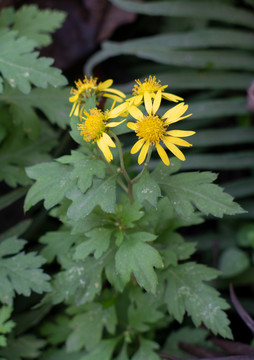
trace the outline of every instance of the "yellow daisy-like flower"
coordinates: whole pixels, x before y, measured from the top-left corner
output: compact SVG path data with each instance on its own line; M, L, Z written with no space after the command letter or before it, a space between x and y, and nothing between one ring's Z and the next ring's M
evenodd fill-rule
M90 77L90 80L85 76L82 82L79 78L79 80L75 82L77 89L72 88L70 93L74 95L69 98L69 100L73 105L70 114L71 117L74 112L75 117L81 115L86 101L95 94L97 98L101 96L111 98L118 102L122 102L124 97L126 97L124 93L116 89L110 88L114 81L110 79L103 82L99 82L97 85L97 78Z
M145 93L149 93L152 98L160 91L162 98L163 98L167 100L176 102L181 101L184 99L180 97L170 93L164 92L165 88L169 87L166 85L162 86L160 80L157 80L155 76L150 75L148 79L145 79L143 83L139 80L134 80L137 82L134 86L132 91L133 97L129 98L128 101L132 102L135 106L139 106L142 102L144 98Z
M115 147L115 144L111 138L107 133L107 128L115 127L121 124L124 120L117 122L108 122L112 119L122 115L122 114L126 109L127 104L125 103L104 112L97 108L90 109L89 112L84 111L84 117L82 117L83 123L77 124L78 129L86 142L96 142L98 146L102 152L107 161L109 162L114 158L109 148L110 147Z
M151 96L147 91L144 95L145 108L147 112L146 116L136 107L132 105L129 109L130 113L138 122L128 122L127 125L130 129L134 130L139 139L134 145L131 150L131 154L135 154L141 149L138 159L139 164L143 163L150 147L155 145L158 153L165 165L170 165L170 161L166 152L160 144L161 142L178 158L183 161L186 159L182 152L176 145L188 147L192 145L180 137L187 137L196 133L193 131L171 130L167 130L168 126L192 115L191 114L182 116L189 107L183 103L178 104L169 110L162 116L156 115L156 113L160 106L161 100L161 89L156 94L153 102Z

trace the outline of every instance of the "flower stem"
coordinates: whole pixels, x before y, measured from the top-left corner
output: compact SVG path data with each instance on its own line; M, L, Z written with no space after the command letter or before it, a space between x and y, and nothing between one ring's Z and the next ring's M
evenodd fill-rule
M127 194L128 194L128 188L120 177L117 177L117 181L118 183ZM112 169L110 165L105 159L106 158L101 157L101 160L103 160L107 166L110 172L113 174L115 173L113 169Z
M141 171L136 177L131 180L131 183L132 185L136 183L140 178L147 167L149 163L151 157L152 151L152 146L150 146L148 152L147 157L142 170Z
M109 134L114 138L118 146L119 152L120 164L122 172L125 178L129 185L130 182L131 184L131 180L125 168L124 162L123 155L122 147L120 142L119 139L116 134L109 130Z
M123 157L123 153L121 144L119 139L116 134L109 130L109 134L114 138L117 144L119 151L119 155L121 171L125 178L128 184L128 188L127 192L129 196L130 202L133 203L134 201L133 195L132 182L126 170Z

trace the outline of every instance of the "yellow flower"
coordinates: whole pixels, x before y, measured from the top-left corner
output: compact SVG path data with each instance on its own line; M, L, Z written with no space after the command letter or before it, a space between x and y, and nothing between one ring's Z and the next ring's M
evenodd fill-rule
M136 107L132 105L129 109L130 113L138 122L128 122L127 125L130 129L134 130L139 140L134 145L131 150L131 154L135 154L141 149L138 159L139 164L143 163L150 147L155 145L158 153L165 165L170 165L170 161L166 152L160 144L160 142L164 143L167 148L178 158L183 161L185 160L184 154L178 149L177 145L188 147L193 145L180 138L190 136L196 133L193 131L171 130L167 130L168 126L192 115L191 114L182 116L189 107L183 103L178 104L169 110L162 116L156 115L156 113L160 106L161 100L161 89L156 94L153 102L151 96L147 91L144 95L145 108L147 112L146 116Z
M168 87L168 85L161 86L160 80L157 80L155 76L150 75L148 79L145 79L143 83L139 80L135 80L136 82L132 91L133 97L129 98L128 101L132 102L135 106L139 106L142 102L145 93L149 93L152 98L160 91L161 95L161 97L167 100L176 102L181 101L184 99L180 97L173 94L164 92L164 89Z
M102 152L107 161L109 162L114 158L109 148L110 147L115 147L115 144L107 133L108 128L115 127L121 124L124 120L117 122L108 122L112 119L122 115L122 114L126 109L127 104L124 103L114 108L112 107L110 111L108 109L104 112L97 108L90 109L89 112L84 111L83 123L77 124L81 135L86 142L96 142L98 146Z
M74 116L81 116L85 103L88 99L94 95L98 98L98 97L102 96L106 97L111 98L118 102L122 102L125 94L118 90L110 88L114 81L110 79L103 82L99 82L97 85L97 78L90 77L90 80L85 76L83 81L79 80L75 82L77 89L72 88L70 93L74 95L69 98L69 101L73 104L70 115L71 117L74 112Z

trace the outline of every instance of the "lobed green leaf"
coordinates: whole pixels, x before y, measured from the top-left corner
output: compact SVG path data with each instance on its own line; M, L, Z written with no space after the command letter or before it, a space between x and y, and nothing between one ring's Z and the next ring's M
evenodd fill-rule
M228 4L223 4L218 1L213 1L213 5L212 9L210 1L187 1L183 0L177 1L161 1L145 3L139 3L127 0L109 0L114 4L126 10L147 15L158 16L184 17L214 20L241 25L247 27L254 28L254 15L245 9Z
M231 215L244 212L244 211L237 203L233 202L233 198L228 194L223 192L223 188L211 183L216 179L217 175L209 172L204 172L200 173L196 172L183 173L171 176L168 176L165 166L161 165L154 171L153 176L160 186L162 190L170 200L176 212L180 215L189 218L187 217L194 213L195 207L200 211L206 215L211 214L214 216L221 217L226 214Z
M52 33L57 29L61 27L66 17L66 13L62 11L58 10L46 9L39 9L37 5L23 5L20 9L16 11L15 15L14 24L11 30L16 30L19 32L19 36L25 36L36 41L39 47L44 46L51 44L52 40L50 33Z
M116 253L115 258L115 262L116 270L119 274L123 282L127 283L130 279L131 273L133 273L139 285L149 292L155 293L158 280L154 268L162 268L163 266L162 260L157 250L150 245L147 244L146 241L152 241L157 237L154 235L149 233L141 232L128 235L127 237L120 246Z
M60 202L64 197L67 191L74 187L76 180L72 174L72 167L61 164L57 162L52 162L50 163L44 163L33 166L26 169L27 175L31 178L37 180L28 191L25 201L24 208L26 211L38 202L44 199L44 205L47 210Z
M170 268L163 274L161 280L166 281L165 296L165 303L167 304L168 310L179 322L181 322L186 311L191 317L196 327L198 327L203 321L204 325L215 333L213 334L219 334L224 337L232 338L232 334L229 325L229 321L223 311L229 307L225 300L219 297L218 291L202 282L216 278L219 272L217 270L209 268L205 266L190 262Z
M67 216L71 219L76 221L80 219L85 218L98 204L102 210L108 213L115 213L116 191L116 176L114 175L104 180L95 179L91 188L84 194L76 187L69 191L66 198L72 199L72 203L68 209Z
M33 252L27 254L23 252L17 253L24 247L25 241L23 240L19 240L14 237L3 240L0 246L0 255L1 259L0 266L0 300L6 304L11 304L14 296L16 292L25 296L30 296L32 290L39 293L48 292L51 288L48 282L49 276L42 272L41 265L45 263L45 261L42 257Z
M12 88L18 87L20 91L26 94L31 91L31 84L35 85L38 87L46 88L50 84L55 87L66 84L66 78L62 75L60 70L49 66L53 63L53 60L49 58L38 58L38 53L33 51L36 44L33 40L28 39L25 37L17 38L17 31L12 31L0 30L0 45L1 49L0 62L0 70L4 79L5 77Z

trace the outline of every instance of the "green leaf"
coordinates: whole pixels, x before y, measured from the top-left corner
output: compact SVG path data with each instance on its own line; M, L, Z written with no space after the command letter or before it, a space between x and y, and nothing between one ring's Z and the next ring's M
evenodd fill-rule
M203 147L216 146L221 146L242 144L250 144L253 142L254 132L254 128L250 127L236 127L232 128L222 128L214 130L199 130L193 138L192 142L193 146Z
M156 299L152 294L144 293L142 289L137 286L130 294L131 302L132 302L128 308L128 320L130 327L138 332L144 332L149 331L151 324L158 324L159 321L164 318L164 312L157 310L161 305L160 300L159 302L159 297L156 296Z
M10 237L18 237L24 233L30 226L32 222L32 219L27 219L18 223L14 226L10 228L6 231L0 235L0 242L1 242L5 239L9 238Z
M61 349L57 348L52 348L48 350L43 352L43 354L40 358L40 360L60 360L58 359L65 360L80 360L80 356L81 356L87 353L85 351L76 353L67 353L66 351L66 347L62 347Z
M178 33L165 33L116 43L116 42L107 41L103 43L103 49L117 54L121 53L128 54L134 54L138 56L140 51L149 51L154 50L154 52L161 51L164 49L172 50L181 49L223 48L224 49L228 47L236 49L253 49L253 34L249 32L231 29L207 28L209 29L201 29Z
M237 203L233 202L233 198L228 194L224 193L222 188L214 184L210 184L216 179L217 175L209 172L201 172L203 173L193 172L183 173L171 176L168 176L166 167L159 166L152 175L171 202L176 212L184 217L188 217L192 215L196 207L197 209L206 215L211 214L218 217L222 217L224 214L231 215L244 212L242 208Z
M121 229L134 227L136 222L144 216L144 212L142 211L141 210L141 205L136 201L135 200L132 204L130 201L127 195L122 193L120 196L120 203L115 205L115 217L116 221L119 225L117 226Z
M240 7L233 6L228 4L224 4L218 1L213 1L213 7L211 8L211 3L208 1L187 1L183 0L173 1L160 1L145 3L138 3L133 1L123 0L109 0L114 4L126 10L138 13L155 16L155 15L175 17L182 17L206 19L221 21L223 22L241 25L247 27L254 28L254 15L250 12Z
M241 226L242 227L238 230L237 237L237 244L242 247L250 247L254 248L254 224L252 223L248 223ZM253 183L253 180L252 181Z
M15 127L7 138L6 138L1 146L0 153L0 180L4 180L9 186L14 187L18 184L25 185L32 183L25 174L24 167L33 165L41 162L50 160L49 152L55 144L56 134L46 123L42 125L39 138L35 141L27 138L19 127Z
M160 252L163 257L165 267L172 265L176 266L178 261L187 260L195 251L196 243L190 242L185 242L181 235L170 231L166 231L160 235L159 240L159 244L161 244L161 248Z
M85 313L76 315L71 321L70 326L73 330L69 336L66 343L67 351L70 352L78 351L84 347L89 351L96 347L100 341L102 336L103 326L102 315L103 317L103 310L99 304L91 309ZM90 330L93 329L93 331Z
M209 334L210 333L206 330L202 328L194 328L186 326L185 326L171 333L167 339L163 347L163 353L170 353L170 356L179 358L183 358L188 357L189 354L181 349L179 346L180 341L181 342L185 342L191 344L198 345L200 346L205 345L206 339L206 338Z
M169 269L161 275L161 280L166 281L166 285L164 298L168 308L169 313L173 316L180 322L181 322L186 311L191 317L196 327L197 327L203 322L207 328L211 330L215 334L219 334L224 337L229 338L233 338L229 326L229 322L223 310L229 307L225 300L219 297L218 291L203 283L205 281L209 281L217 277L219 272L217 270L206 267L206 266L197 264L193 262L189 262Z
M113 353L115 347L118 341L118 339L108 339L106 340L102 340L94 350L87 355L81 357L79 360L96 360L100 359L107 360L111 360L111 357Z
M215 154L194 154L188 155L187 161L183 163L182 169L200 169L221 170L225 170L248 169L254 167L254 151L240 151L238 152Z
M114 175L104 180L95 179L93 182L93 186L84 194L76 187L69 191L66 198L72 199L72 203L68 209L67 216L71 219L76 221L80 219L85 218L93 210L95 206L99 205L104 212L111 213L115 213L116 191L116 176Z
M10 105L10 110L16 122L22 122L25 130L29 136L33 130L33 122L39 119L34 109L39 109L49 120L53 124L57 124L59 127L64 128L70 123L69 112L69 105L67 100L69 96L69 88L57 88L49 86L45 89L37 88L32 89L28 96L17 89L12 87L5 83L4 89L4 93L0 95L0 100Z
M0 17L0 26L1 28L5 28L13 24L15 17L15 11L13 7L6 7L2 9L1 8Z
M122 347L121 351L117 357L116 360L129 360L129 358L127 352L127 346L125 342L124 345Z
M31 179L37 180L28 191L25 201L24 208L26 211L41 200L45 199L44 200L44 205L47 210L60 202L64 197L67 191L74 187L76 180L72 174L72 170L73 170L71 166L63 165L55 161L56 162L44 163L40 164L30 167L26 169L27 174Z
M4 334L5 335L0 335L0 347L5 346L7 345L5 334L10 333L15 324L12 320L8 320L13 310L14 309L10 306L2 306L0 309L0 334Z
M0 197L0 210L1 210L7 207L15 202L26 194L27 190L28 189L24 187L20 187L20 188L13 190L4 195Z
M46 337L48 342L53 345L57 345L63 343L67 338L71 330L69 326L70 321L69 318L63 315L59 315L55 317L54 322L45 322L40 328L40 332L42 336Z
M46 261L40 256L36 255L35 251L27 254L23 252L17 253L24 247L25 241L17 239L14 237L4 240L0 245L0 259L1 257L0 266L0 299L3 303L10 304L16 292L25 296L30 296L32 290L37 293L49 292L51 288L48 281L49 280L49 276L42 272L41 266Z
M48 232L39 239L40 244L45 244L46 246L42 249L41 254L48 261L46 262L51 263L53 261L55 257L61 256L63 254L67 254L72 246L74 244L82 239L83 237L79 235L73 235L69 233L71 232L66 231L62 231L58 230L53 232Z
M19 314L15 316L16 325L15 330L15 335L17 336L20 334L22 334L38 325L45 317L49 312L52 308L52 304L48 302L42 300L39 306L35 306L34 308L27 307L26 310Z
M243 90L249 87L251 83L252 79L252 73L246 73L238 72L205 70L205 71L186 69L182 69L178 71L177 70L158 73L156 77L157 77L161 80L162 84L169 84L168 90L173 93L177 89L184 89L182 90L191 89L191 90L198 89L228 89L237 90L235 89ZM222 99L225 100L233 100L230 98L228 99Z
M126 283L117 273L116 266L114 262L110 262L106 265L105 270L106 277L109 282L117 291L122 292L124 289Z
M7 347L3 349L0 349L0 356L4 356L7 360L16 360L31 359L35 359L39 357L41 353L41 349L46 345L45 341L41 339L39 339L32 335L24 335L24 336L17 338L9 339L7 343Z
M246 197L254 194L254 183L252 178L250 177L251 178L245 177L247 178L240 178L242 179L232 181L225 183L222 185L225 190L230 194L235 197L238 198Z
M143 49L138 54L140 58L151 60L160 63L168 65L181 66L186 66L192 68L196 68L205 69L209 68L222 70L245 70L252 71L254 70L254 66L251 62L251 55L247 53L233 50L222 50L218 51L212 50L182 50L174 50L162 49L155 52Z
M19 36L25 36L36 41L38 46L47 46L52 42L52 38L49 34L54 32L56 29L60 28L62 24L66 17L66 14L63 12L58 10L44 9L40 9L35 5L23 5L20 9L16 11L14 24L12 28L13 30L17 30L19 32Z
M36 44L35 42L24 37L20 38L17 38L17 31L12 31L0 30L0 46L2 51L0 58L0 70L11 86L12 87L17 87L24 93L29 93L31 89L31 84L35 85L38 87L46 88L50 84L55 87L66 84L66 78L62 75L60 70L49 66L54 62L51 58L38 58L38 53L33 51Z
M86 232L86 236L90 238L89 240L84 239L84 241L76 247L73 257L74 260L79 260L84 259L93 252L94 254L95 259L99 259L108 249L110 244L111 235L113 230L112 229L108 229L101 227L98 228L94 229L87 233Z
M83 154L78 151L72 151L70 156L64 156L58 159L59 163L70 164L74 165L73 176L78 178L78 186L81 192L85 193L92 184L93 178L95 176L101 179L105 177L105 172L106 166L104 162L100 160L95 160L95 159Z
M117 271L124 282L127 283L130 279L131 273L133 273L139 285L149 292L155 293L157 284L157 276L154 270L154 267L158 268L162 268L163 266L162 260L158 252L151 246L145 243L148 242L155 240L156 236L152 234L143 232L138 232L130 235L126 235L126 238L120 246L116 253L115 258L116 271Z
M88 302L91 302L94 298L101 290L102 282L101 278L103 269L112 259L112 250L110 249L105 253L103 254L99 261L98 261L91 257L89 257L82 261L77 261L75 262L67 259L61 256L60 261L65 270L57 273L55 278L53 281L53 291L51 295L53 303L58 303L64 301L72 301L78 306Z
M85 347L87 351L90 351L97 347L102 337L103 328L107 325L109 319L115 311L113 307L105 308L104 310L100 304L93 303L86 312L77 315L71 320L70 326L73 330L68 338L66 343L67 351L70 352L78 351L84 347ZM93 331L90 330L93 329Z
M143 204L147 200L152 206L156 207L157 205L157 200L161 195L160 187L159 186L156 181L152 178L147 170L146 170L138 181L134 186L134 190L136 194L137 200L138 198L139 203Z
M250 266L250 262L249 258L245 252L237 248L233 247L229 248L227 248L221 255L219 259L219 268L222 272L222 276L226 278L233 277L243 272ZM234 264L234 266L231 265Z
M153 341L142 338L140 342L140 347L138 351L136 352L132 358L132 360L145 360L143 359L150 360L160 360L161 358L153 351L159 349L159 345Z

